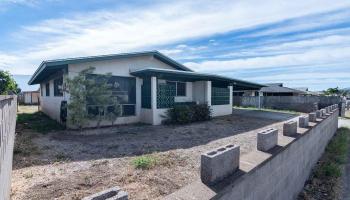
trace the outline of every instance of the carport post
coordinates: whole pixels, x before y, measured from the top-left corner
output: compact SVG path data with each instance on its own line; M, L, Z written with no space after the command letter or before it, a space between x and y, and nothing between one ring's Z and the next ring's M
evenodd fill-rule
M152 123L153 125L157 125L155 121L156 117L157 105L157 78L153 76L151 78L151 101L152 117L152 121L153 121Z
M263 96L263 93L259 91L259 93L258 97L259 95L258 100L258 104L259 102L258 108L261 109L261 96Z

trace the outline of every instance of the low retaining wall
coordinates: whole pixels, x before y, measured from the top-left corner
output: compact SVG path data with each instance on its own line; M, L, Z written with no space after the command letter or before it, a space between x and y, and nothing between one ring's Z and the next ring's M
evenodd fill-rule
M17 110L17 96L0 96L0 200L9 200L10 198L11 181L12 163L13 149L14 145L15 133L16 118Z
M268 129L257 134L267 135L261 139L272 141L260 141L265 148L259 148L267 151L263 151L256 150L239 157L239 169L230 175L213 184L203 183L200 179L164 198L170 200L183 200L188 199L195 200L218 199L229 200L236 199L240 199L258 200L262 199L271 200L291 200L296 198L302 189L314 166L322 155L328 143L335 133L338 127L338 120L339 110L337 105L333 105L323 115L316 118L316 122L309 122L308 116L301 118L303 124L287 123L286 129L289 128L284 135L279 134L277 145L273 146L276 142L275 134L273 129ZM212 170L223 170L228 171L225 165L219 165L217 169L213 168ZM306 128L299 127L304 125ZM216 166L211 162L212 166ZM231 167L235 167L233 163Z
M341 104L342 100L340 97L326 96L259 96L233 96L233 105L237 106L250 107L256 107L267 108L277 109L292 110L300 112L312 112L318 109L335 104ZM316 102L317 106L314 106Z

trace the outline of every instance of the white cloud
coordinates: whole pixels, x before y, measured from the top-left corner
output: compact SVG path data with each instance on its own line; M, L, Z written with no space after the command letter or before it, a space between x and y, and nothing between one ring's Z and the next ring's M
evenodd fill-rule
M330 48L314 50L309 51L304 53L294 54L289 54L274 56L262 57L250 58L246 59L226 60L205 61L200 63L196 63L190 62L184 64L196 70L200 71L213 72L227 72L236 70L241 69L253 69L274 68L279 68L287 66L294 66L313 65L315 66L330 63L346 62L350 63L350 46L345 48L340 48L336 49Z
M11 73L32 73L41 61L46 59L123 52L149 48L153 46L162 45L198 37L203 37L238 29L250 27L265 23L270 23L286 19L339 8L350 5L348 1L336 0L331 2L327 0L287 1L272 0L261 3L257 0L233 1L227 0L214 2L209 0L199 2L177 1L171 4L157 4L153 6L144 8L124 10L108 10L74 14L63 18L47 20L24 27L22 31L14 35L25 42L27 37L27 42L33 44L31 48L27 48L24 42L22 50L5 53L17 59L9 60L5 66L10 67ZM247 61L235 61L235 63L247 66L251 63L258 65L261 59ZM275 64L275 60L293 60L290 55L280 58L274 58L265 64ZM5 68L4 64L0 64L0 68ZM219 63L228 66L229 63ZM312 59L314 56L309 55Z

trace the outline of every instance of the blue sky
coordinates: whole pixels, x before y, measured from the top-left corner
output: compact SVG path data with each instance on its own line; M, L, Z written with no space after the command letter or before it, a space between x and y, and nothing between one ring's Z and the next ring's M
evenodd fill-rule
M219 74L261 83L276 82L283 82L290 87L308 87L313 90L322 90L329 87L350 87L350 0L296 0L292 1L266 0L262 2L258 0L179 1L142 1L91 0L79 1L57 0L0 0L0 69L7 70L14 74L32 74L43 60L61 58L147 50L158 50L197 71Z

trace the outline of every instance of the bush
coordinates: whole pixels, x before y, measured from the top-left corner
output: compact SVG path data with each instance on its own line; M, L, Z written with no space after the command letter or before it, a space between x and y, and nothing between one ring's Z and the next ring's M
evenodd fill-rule
M164 121L165 124L184 124L199 121L203 121L210 120L211 118L211 111L210 107L206 104L201 104L197 105L176 105L172 108L169 109L166 113L166 118Z
M133 160L133 164L135 168L140 169L149 169L151 168L155 165L156 161L155 157L151 156L140 156L138 157Z

